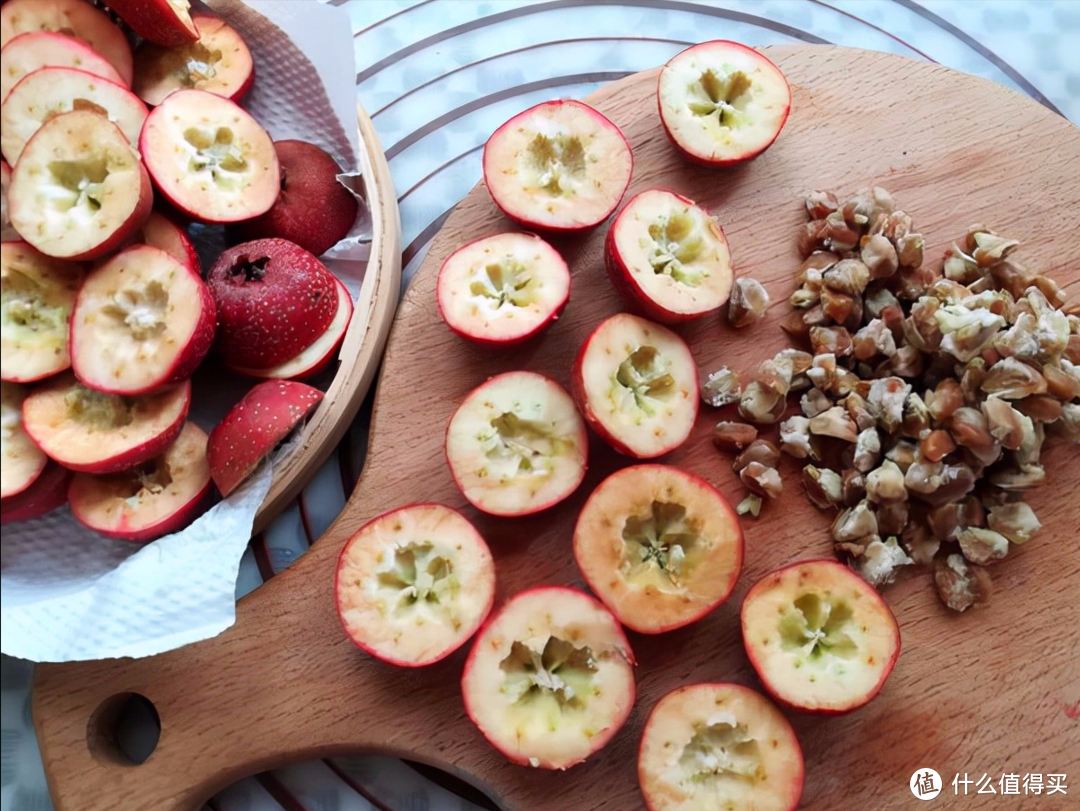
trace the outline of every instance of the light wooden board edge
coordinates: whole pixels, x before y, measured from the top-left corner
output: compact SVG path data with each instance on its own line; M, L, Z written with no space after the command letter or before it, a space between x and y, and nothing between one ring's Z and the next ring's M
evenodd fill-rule
M366 112L357 105L357 121L361 140L360 165L367 203L370 209L373 233L369 263L356 301L354 314L340 350L340 367L317 410L302 429L290 452L282 459L277 460L273 483L254 520L253 534L261 532L294 500L342 440L374 381L400 296L401 278L401 230L395 190L388 164L372 122Z

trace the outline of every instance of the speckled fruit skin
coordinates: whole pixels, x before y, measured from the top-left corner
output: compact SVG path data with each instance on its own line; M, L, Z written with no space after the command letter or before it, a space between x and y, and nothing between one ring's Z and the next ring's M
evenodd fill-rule
M292 430L298 424L311 413L323 398L323 391L299 382L274 380L255 385L226 415L209 434L207 453L212 479L222 496L227 496L238 487Z
M105 0L105 4L118 14L128 26L145 39L163 46L177 46L198 40L198 32L189 17L185 20L174 10L166 0Z
M274 143L281 171L281 192L271 209L258 217L237 224L234 229L239 238L249 240L272 237L288 239L315 255L322 255L347 235L356 219L359 208L358 200L336 179L342 170L330 155L316 145L300 140L282 140Z
M338 304L336 278L314 255L288 240L272 238L243 243L223 252L209 272L207 281L216 304L218 316L217 349L227 366L254 369L265 369L285 363L313 344L333 320Z
M34 482L23 491L0 501L0 524L29 520L46 514L66 503L68 485L73 475L71 471L51 461Z

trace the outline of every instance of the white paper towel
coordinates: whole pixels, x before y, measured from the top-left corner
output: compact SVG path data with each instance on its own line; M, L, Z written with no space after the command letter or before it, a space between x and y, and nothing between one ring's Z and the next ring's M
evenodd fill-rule
M270 487L273 472L268 464L259 474L185 530L143 546L105 539L80 526L65 507L37 520L4 526L0 551L0 649L6 654L40 662L147 656L217 635L235 622L235 584L239 562L249 540L254 516ZM256 67L256 83L242 103L276 139L299 138L323 147L355 176L359 145L355 122L355 71L349 21L342 11L317 3L288 0L209 0L207 5L240 32L252 51ZM349 237L331 251L328 263L356 296L363 277L369 224L365 209ZM245 388L196 381L193 418L208 430ZM209 229L201 235L204 249L210 250L220 236Z

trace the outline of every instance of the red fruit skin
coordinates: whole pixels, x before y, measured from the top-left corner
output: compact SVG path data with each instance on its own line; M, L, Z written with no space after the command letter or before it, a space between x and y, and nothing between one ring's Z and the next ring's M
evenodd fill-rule
M347 626L340 611L335 612L346 638L359 649L379 660L398 667L414 669L427 667L442 661L464 647L487 623L494 601L494 588L490 599L482 614L483 619L476 625L471 634L463 639L459 644L434 658L422 661L399 660L377 651L354 637ZM451 509L440 503L427 501L410 503L374 517L359 528L357 533L375 521L385 519L387 515L419 507L434 506ZM335 599L342 586L340 581L343 561L346 556L348 545L342 547L335 570ZM460 511L452 510L460 515Z
M227 496L237 488L293 429L299 423L313 411L324 396L322 391L299 382L275 380L257 384L235 405L209 434L207 453L212 478L222 496Z
M152 211L137 237L143 243L167 252L202 278L201 262L198 253L188 235L186 228L162 212Z
M198 289L201 301L201 313L198 325L184 351L177 357L174 366L165 383L173 383L190 377L208 353L214 342L216 332L217 316L215 300L209 288L202 280L196 268L187 267L188 272L200 282Z
M633 150L620 129L598 111L574 100L564 99L554 103L571 103L600 118L616 129L620 137L626 145L630 164L627 180L610 211L602 218L592 223L560 227L542 223L537 223L507 211L493 196L492 201L508 219L524 228L550 234L568 234L579 233L592 229L604 221L618 206L629 187L633 175L634 161ZM489 141L493 140L505 130L517 125L518 120L532 112L531 108L513 117L502 125L490 136ZM484 148L483 173L485 180L490 172L486 158L488 150Z
M348 234L357 218L359 202L336 178L343 171L330 155L316 145L300 140L283 140L274 142L281 171L281 191L275 204L264 214L237 224L232 229L241 240L249 240L274 237L290 240L316 256L322 255Z
M642 762L642 754L645 741L643 735L639 742L637 761L639 765L638 772L639 786L648 811L662 811L661 807L653 803L653 798L644 789L647 782L644 770L641 766ZM805 756L800 745L798 749L800 770L798 776L798 790L795 794L795 801L786 811L796 811L801 801L803 788L805 784ZM750 688L740 685L728 683L714 683L727 689L735 689L747 692L755 692ZM643 726L648 726L656 709L655 704ZM693 687L702 685L692 685L679 688L675 692ZM792 728L791 734L798 740Z
M268 369L251 369L239 367L228 367L238 372L257 379L277 379L300 380L312 378L319 374L335 359L347 333L354 310L354 304L343 283L337 280L337 285L345 292L344 299L339 299L339 308L342 300L347 301L348 315L345 328L333 343L315 362L303 369L287 377L275 373L278 367L272 367Z
M138 530L128 531L113 531L89 524L80 513L78 497L74 497L74 488L77 480L73 478L66 488L69 494L66 498L71 507L72 515L82 524L102 536L134 543L145 543L184 528L206 509L213 484L208 480L203 488L181 508L155 524L149 525Z
M692 152L688 151L678 142L664 119L662 112L663 105L659 91L659 77L658 75L656 96L660 122L668 139L685 158L700 165L718 167L737 165L755 158L767 150L776 140L783 128L790 113L790 102L785 110L779 126L771 139L757 150L753 150L730 159L711 160ZM752 48L733 41L725 41L726 46L737 48L751 52L757 57L769 61L764 55ZM693 47L702 47L715 44L711 42L705 42ZM784 76L785 81L788 85L790 99L790 84ZM682 55L683 51L672 59Z
M759 681L772 700L784 708L812 715L835 716L842 715L864 706L877 697L891 673L900 654L902 642L899 627L894 615L888 605L876 590L870 587L869 591L873 593L874 598L886 608L887 615L891 617L893 625L896 630L897 645L896 650L884 669L877 685L860 701L848 707L839 709L827 708L812 709L795 704L777 694L769 683L759 677ZM847 574L851 573L850 569L837 561L829 559L808 559L794 562L771 572L763 577L749 589L743 599L744 606L752 594L772 575L809 563L830 565L842 570ZM740 624L746 653L756 673L759 673L757 659L750 645L746 645L747 631L741 620L742 611L740 608Z
M336 278L313 254L286 240L274 238L243 243L223 252L209 272L207 281L217 307L217 349L228 366L252 369L265 369L285 363L313 344L333 320L338 304ZM269 259L262 270L253 269L250 274L238 266L264 258Z
M604 265L612 285L622 299L628 303L635 312L651 320L666 324L681 323L703 317L703 313L680 313L667 309L644 293L640 287L633 283L631 274L615 247L615 235L626 208L616 216L607 232L604 244ZM676 196L680 201L689 206L698 206L693 201L671 190L663 189Z
M140 36L150 41L164 46L173 47L198 40L198 30L180 18L165 0L104 0L105 4L118 14L124 22Z
M591 750L592 754L604 748L622 728L636 704L637 692L637 680L631 680L627 714L611 725L605 734L597 736L598 745ZM481 729L476 717L468 691L464 689L468 674L475 663L476 644L474 643L464 665L461 679L463 704L466 713L477 728ZM573 587L548 585L531 587L513 596L518 597L528 594L546 591L561 593L568 592L585 595L606 612L611 612L592 595ZM626 654L626 659L629 665L636 666L637 662L626 634L616 618L614 622L622 649ZM484 735L485 739L510 762L516 765L531 766L528 758L517 756L500 748ZM499 615L504 607L500 606L498 610L491 612L475 633L473 639L478 641L490 623L491 624ZM567 768L578 765L579 761L573 764L568 764Z
M588 346L598 333L596 329L588 337L580 349L574 363L571 378L570 393L587 424L606 442L619 453L634 458L644 458L655 459L655 456L642 457L612 435L592 411L587 399L583 372L583 362ZM694 412L694 420L696 421L700 406L700 397L695 395L690 401ZM673 446L666 451L675 450Z
M191 380L185 380L180 384L184 389L184 401L183 408L173 424L152 439L123 453L102 459L92 464L75 464L69 463L65 466L71 471L98 474L114 473L128 469L157 456L164 452L180 434L187 418L191 401ZM41 443L24 420L24 429L33 442L46 452Z
M29 520L46 514L66 503L68 486L73 472L51 461L29 487L17 494L0 500L0 525L15 522Z

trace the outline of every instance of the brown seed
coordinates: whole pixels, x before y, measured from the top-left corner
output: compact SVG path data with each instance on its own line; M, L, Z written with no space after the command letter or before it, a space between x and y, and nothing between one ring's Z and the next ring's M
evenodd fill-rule
M1042 422L1054 422L1062 417L1064 407L1060 401L1048 395L1033 395L1015 401L1015 409L1030 418Z
M957 448L949 432L940 428L932 431L920 440L919 447L923 456L931 462L937 462Z
M992 437L1001 443L1002 447L1011 450L1017 450L1021 445L1024 435L1024 414L1014 408L1006 401L997 397L989 397L981 405L988 429ZM1060 403L1052 398L1044 398L1059 408L1060 417ZM1017 406L1021 403L1026 401L1018 401Z
M867 495L865 478L863 474L853 468L845 468L841 474L843 499L844 503L850 506L854 505L865 499Z
M803 469L802 474L804 486L808 497L819 509L826 510L840 505L843 500L842 478L834 471L827 468L818 468L812 465L806 465Z
M741 277L736 280L732 290L727 313L728 321L731 325L737 328L743 328L757 321L764 315L769 303L769 296L763 285L757 280L745 277Z
M860 253L860 258L868 269L872 279L888 278L898 269L899 261L895 246L882 234L874 234L864 239Z
M855 424L843 406L835 406L810 419L809 427L811 434L834 437L852 443L856 441L858 432Z
M753 442L757 437L758 432L756 428L748 423L729 421L721 421L714 427L713 440L717 447L726 451L740 450Z
M856 326L862 312L861 299L857 300L854 296L826 287L821 290L821 305L824 315L835 324L846 325L857 313Z
M1042 526L1031 507L1026 502L1014 502L991 507L989 513L988 524L991 529L1003 535L1016 544L1026 543Z
M957 538L963 555L969 562L981 565L986 565L1002 559L1007 555L1009 548L1008 540L1003 536L992 530L973 527L965 527L959 531Z
M877 519L868 501L862 501L841 512L834 521L832 528L832 534L835 541L840 542L852 542L868 536L878 534L878 528Z
M737 456L733 463L733 468L738 474L752 462L756 462L767 467L776 467L780 460L780 451L772 441L762 439L755 439Z
M865 290L870 280L870 269L859 259L843 259L824 271L823 276L823 282L824 286L835 291L852 296L860 296Z
M817 219L806 223L798 236L797 246L801 256L806 257L823 247L826 235L828 224L824 219Z
M1044 394L1047 390L1047 382L1038 371L1026 363L1010 357L1002 359L987 371L980 385L981 390L988 394L994 394L1006 399L1019 399L1036 394Z
M943 603L952 610L962 612L972 607L986 603L990 599L991 589L990 575L985 568L967 562L959 553L936 558L934 564L934 577L939 596Z
M893 503L878 505L877 514L879 533L884 536L899 536L904 530L908 523L909 511L909 504L905 501L898 501Z
M766 466L758 462L751 462L739 472L739 478L746 487L756 494L776 498L782 493L782 480L778 471L774 468Z
M805 199L805 204L808 215L815 220L824 218L839 208L839 201L833 193L828 191L816 191L811 192Z
M849 356L852 352L852 338L848 330L842 327L824 327L816 326L810 328L809 337L814 354L832 354L839 358Z
M944 424L948 422L957 409L964 405L964 395L960 385L955 379L947 378L940 381L935 387L933 398L927 402L932 416L938 423Z
M1060 401L1068 401L1080 396L1080 380L1064 371L1058 366L1054 364L1046 364L1042 369L1042 373L1047 385L1047 393Z

